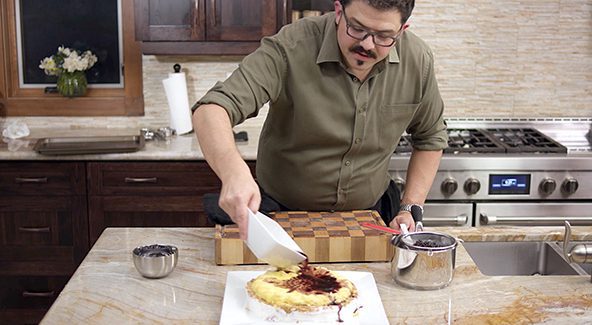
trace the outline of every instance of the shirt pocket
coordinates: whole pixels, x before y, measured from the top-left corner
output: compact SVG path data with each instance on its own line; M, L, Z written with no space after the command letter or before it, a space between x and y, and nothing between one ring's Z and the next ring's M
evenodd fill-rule
M381 106L380 115L381 120L379 126L381 131L380 133L379 146L383 149L390 149L394 150L397 144L396 142L406 129L420 104L391 104Z

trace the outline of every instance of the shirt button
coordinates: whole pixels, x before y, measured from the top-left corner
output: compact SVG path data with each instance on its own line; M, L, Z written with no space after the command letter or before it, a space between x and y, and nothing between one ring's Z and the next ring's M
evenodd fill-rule
M352 79L354 82L358 82L358 78L357 77L353 77Z
M361 142L361 138L356 138L355 141L356 144L359 144Z
M345 161L345 165L348 166L352 165L350 164L352 163L348 160L349 161Z

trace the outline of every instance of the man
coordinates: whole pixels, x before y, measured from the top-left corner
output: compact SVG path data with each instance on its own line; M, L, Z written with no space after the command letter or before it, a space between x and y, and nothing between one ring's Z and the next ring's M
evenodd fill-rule
M255 211L265 204L267 210L341 211L359 209L376 209L390 226L398 230L402 222L414 230L414 221L409 211L410 205L423 205L437 170L443 149L447 144L442 102L435 79L432 53L426 44L405 28L414 6L414 0L342 0L334 2L335 12L319 17L305 18L285 27L276 35L263 39L260 48L244 59L237 70L223 83L216 84L194 107L194 126L206 160L222 181L219 205L239 227L242 239L246 238L248 209ZM234 144L232 127L255 115L267 101L270 107L263 127L258 148L256 183ZM412 135L414 150L411 156L407 173L407 186L402 200L388 173L389 160L404 130ZM399 202L406 208L399 211Z

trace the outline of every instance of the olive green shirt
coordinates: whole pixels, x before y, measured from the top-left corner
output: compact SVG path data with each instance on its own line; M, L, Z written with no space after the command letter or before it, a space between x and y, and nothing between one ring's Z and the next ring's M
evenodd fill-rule
M257 181L268 194L288 208L302 210L346 210L370 208L378 201L386 189L390 180L388 172L389 161L404 130L412 135L414 148L422 150L440 150L447 146L446 126L443 117L443 104L435 78L432 52L426 44L411 32L406 31L386 59L375 65L365 81L361 81L348 72L342 60L337 40L334 12L320 17L305 18L284 27L278 34L263 39L259 48L244 59L237 69L226 81L217 83L194 107L208 103L215 103L225 108L233 125L237 125L249 117L256 116L263 105L269 101L269 111L260 135L256 169Z

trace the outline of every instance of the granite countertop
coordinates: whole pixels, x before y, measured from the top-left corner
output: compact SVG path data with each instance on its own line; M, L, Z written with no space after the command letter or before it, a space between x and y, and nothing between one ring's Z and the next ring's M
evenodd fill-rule
M32 150L38 139L53 137L117 136L122 135L127 136L140 134L139 129L122 128L104 129L94 129L90 128L80 129L54 129L48 128L31 130L31 134L24 138L14 140L3 138L0 142L0 160L74 160L78 161L103 160L205 160L194 131L183 135L175 135L167 140L151 140L145 142L145 147L136 152L126 153L93 154L79 155L43 155ZM237 142L237 148L245 160L255 160L257 155L257 149L260 131L260 126L251 125L241 126L234 127L234 132L246 131L248 135L248 142Z
M267 270L269 265L233 266L217 266L214 262L214 228L107 228L101 236L43 319L42 324L105 324L150 323L218 324L221 314L227 271ZM391 324L518 324L551 323L588 324L592 322L592 284L589 276L486 276L481 274L464 248L459 245L454 279L449 287L433 291L419 291L402 288L392 280L389 263L342 263L324 265L333 270L359 271L372 272L385 310ZM559 240L564 230L560 227L521 228L517 227L483 227L479 228L429 228L433 230L448 233L470 241ZM168 277L152 280L141 277L133 266L131 251L136 246L155 243L170 244L179 247L180 257L177 267ZM573 239L592 241L592 227L573 227Z

